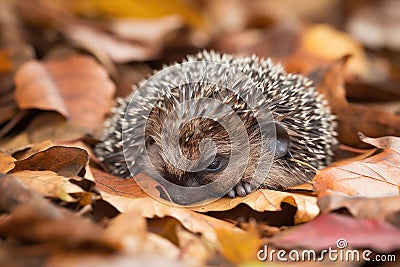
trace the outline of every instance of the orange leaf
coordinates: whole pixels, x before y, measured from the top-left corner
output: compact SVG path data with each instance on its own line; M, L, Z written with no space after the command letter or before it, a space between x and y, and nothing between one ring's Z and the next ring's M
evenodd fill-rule
M15 167L15 163L16 159L10 156L8 156L2 153L0 153L0 173L2 173L4 174L11 170Z
M360 161L345 161L318 172L313 180L314 186L318 192L328 190L332 190L355 196L363 196L372 197L387 196L399 193L400 177L400 152L395 150L400 145L400 138L390 137L381 138L375 139L375 143L386 144L386 149L382 152L378 154ZM367 138L371 143L373 138ZM395 148L390 148L389 144ZM383 142L390 140L392 142Z
M15 78L16 87L15 92L15 98L17 103L20 108L25 109L35 108L45 110L54 110L75 122L91 129L95 129L100 126L111 105L112 97L115 90L114 84L111 82L106 73L93 59L86 56L72 56L66 59L41 62L32 60L24 64L17 72Z
M137 198L148 197L148 195L138 185L135 181L135 179L126 179L109 174L97 169L93 168L91 170L95 179L97 188L103 191L111 194L133 198Z
M300 223L309 221L319 214L319 209L316 203L317 199L316 197L293 193L264 189L260 189L244 197L238 197L233 199L227 198L222 198L218 200L202 206L193 208L192 209L202 212L215 211L223 211L232 209L242 203L247 205L257 212L271 211L281 211L281 203L285 202L298 208L295 217L295 222Z

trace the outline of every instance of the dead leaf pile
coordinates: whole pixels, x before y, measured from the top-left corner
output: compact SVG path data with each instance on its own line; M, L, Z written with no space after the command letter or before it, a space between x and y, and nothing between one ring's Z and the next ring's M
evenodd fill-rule
M375 266L380 255L394 260L380 261L381 266L395 266L400 257L400 74L398 2L391 0L369 1L221 0L115 0L54 0L1 0L0 5L0 266L281 266L287 263L277 257L313 251L321 260L289 260L291 265ZM334 164L318 172L311 182L282 191L260 189L243 198L222 198L212 202L191 207L180 207L166 201L168 194L153 178L141 174L129 180L110 175L93 153L93 147L101 138L101 128L116 103L116 97L129 95L133 83L138 83L166 64L178 63L185 55L208 49L239 55L256 55L270 58L283 64L287 70L308 75L329 103L338 123L337 130L340 143ZM329 249L352 254L369 252L370 260L331 260L322 252ZM266 259L264 263L259 255L273 257Z

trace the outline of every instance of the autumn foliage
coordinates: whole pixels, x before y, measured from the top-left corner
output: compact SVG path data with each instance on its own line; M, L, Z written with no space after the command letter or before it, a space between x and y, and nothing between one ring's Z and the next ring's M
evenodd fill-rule
M54 0L1 0L0 8L0 266L272 266L270 262L261 262L256 254L266 245L272 249L303 251L309 249L319 252L330 247L337 248L338 240L346 239L346 249L371 250L371 259L376 255L391 255L400 260L400 71L400 45L398 41L400 20L392 11L400 9L399 1L330 1L204 0L141 1L133 0ZM99 140L99 132L117 97L126 96L131 90L132 85L151 75L152 71L202 49L212 49L222 52L243 55L255 54L281 62L287 70L308 75L329 102L338 122L338 137L341 143L336 152L334 164L316 173L311 182L281 191L260 189L243 198L222 198L208 204L186 208L161 203L146 193L162 194L159 185L148 176L139 173L139 178L147 181L145 191L132 179L124 179L110 175L93 153L93 147ZM326 258L321 262L295 262L291 264L350 266L365 265L364 261L330 261ZM363 26L375 30L377 38L363 31ZM397 266L392 262L379 262L384 266ZM275 259L277 267L283 263Z

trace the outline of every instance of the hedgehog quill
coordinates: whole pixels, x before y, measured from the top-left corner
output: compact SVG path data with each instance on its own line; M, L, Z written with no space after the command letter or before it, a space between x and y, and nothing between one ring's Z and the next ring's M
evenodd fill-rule
M166 66L152 77L135 86L131 95L119 100L119 105L115 108L113 116L106 123L102 140L95 148L95 153L105 164L112 174L127 178L142 172L175 185L187 188L199 187L218 182L214 189L224 187L220 192L230 197L245 196L259 187L280 190L309 181L315 175L315 170L323 168L331 162L334 148L337 143L334 118L328 104L312 85L312 81L299 74L286 73L281 65L275 64L270 60L257 57L241 57L204 51L188 57L179 65Z

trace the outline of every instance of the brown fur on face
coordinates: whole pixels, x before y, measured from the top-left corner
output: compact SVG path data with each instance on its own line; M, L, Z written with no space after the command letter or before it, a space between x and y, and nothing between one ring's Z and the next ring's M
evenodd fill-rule
M214 142L216 149L216 156L224 161L225 168L217 172L210 172L206 170L194 171L194 172L182 170L197 166L174 166L170 162L175 162L168 157L174 157L176 154L168 154L163 149L160 134L167 116L166 113L156 109L149 118L146 134L150 137L147 147L148 154L151 166L143 165L143 171L154 177L154 170L165 179L177 185L189 187L205 185L216 180L222 175L227 182L233 177L242 171L244 159L240 159L239 162L232 162L231 166L228 170L226 166L230 159L231 147L231 142L230 137L225 129L218 123L210 119L197 118L184 125L179 134L179 146L184 157L191 160L199 160L201 153L201 140L210 139ZM261 180L257 185L261 184L261 187L279 190L304 180L304 177L293 178L288 171L290 167L286 159L274 159L274 156L268 148L262 148L261 136L259 130L251 126L247 125L247 132L243 134L248 136L250 152L243 176L240 181L254 184L256 179ZM267 160L273 161L272 166L266 162L259 162L261 156L266 156ZM254 177L254 173L257 168L264 177ZM212 155L211 151L204 150L207 159L208 154ZM244 133L237 132L232 135L239 135ZM179 158L174 159L179 162Z

